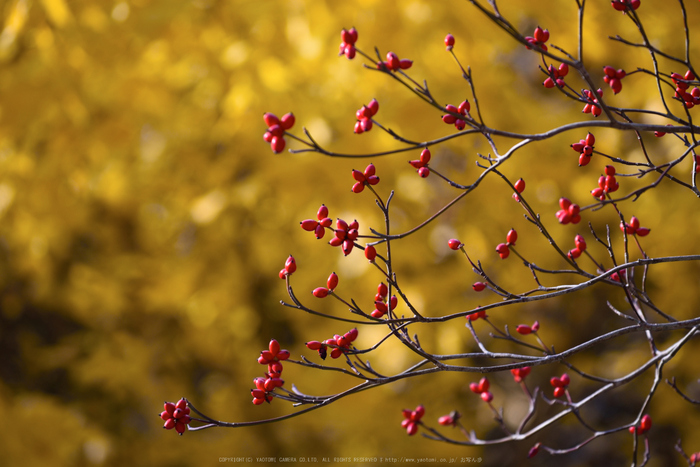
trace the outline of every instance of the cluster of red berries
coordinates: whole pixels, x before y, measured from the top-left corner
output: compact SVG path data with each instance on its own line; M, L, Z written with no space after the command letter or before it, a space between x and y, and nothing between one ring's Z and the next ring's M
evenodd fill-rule
M506 243L501 243L497 245L496 250L499 255L501 259L505 259L509 256L510 252L509 246L514 246L517 239L517 233L513 228L507 234Z
M251 390L254 405L259 405L265 402L270 402L273 397L271 393L275 388L283 386L284 382L281 378L283 367L281 361L287 360L290 355L288 350L281 349L280 344L273 338L269 344L267 350L263 350L258 358L258 363L268 366L268 370L265 374L265 377L258 377L253 380L256 388Z
M309 231L313 231L317 239L321 239L325 234L325 229L330 228L332 224L332 220L328 216L328 209L325 205L321 205L317 213L317 220L309 219L301 221L300 224L303 230Z
M401 424L402 428L405 428L409 436L411 436L417 433L421 418L425 415L425 410L423 406L419 405L416 409L412 411L405 408L402 412L404 419Z
M386 61L382 61L377 63L377 69L384 70L397 71L401 69L403 70L411 68L413 61L408 59L401 59L393 52L388 52L386 56Z
M470 104L467 99L458 105L460 106L455 106L451 104L445 106L446 111L451 112L442 116L443 122L447 124L454 124L458 131L462 131L466 126L466 119L470 119L469 113L471 108ZM453 114L458 114L462 116L460 117Z
M327 339L322 342L318 341L310 341L305 343L308 349L318 351L320 357L325 360L327 356L327 348L330 347L332 349L330 354L331 358L336 359L351 350L351 343L358 337L358 330L354 328L342 335L335 334L333 338Z
M599 104L598 98L603 96L603 92L600 88L595 91L587 90L586 89L582 90L582 93L585 98L587 102L584 107L582 113L591 113L594 117L598 117L603 112Z
M334 231L335 235L328 243L333 247L341 246L345 257L351 252L354 246L354 242L358 236L359 223L355 220L349 224L345 221L339 218L336 221L336 229L331 229L332 221L328 216L328 208L322 204L317 213L317 220L309 219L300 222L302 229L309 231L313 231L318 239L322 238L325 234L325 229L329 228Z
M356 54L356 50L354 45L358 38L358 34L357 30L353 26L350 30L342 29L341 34L341 43L339 49L339 55L345 55L349 59L353 59Z
M527 335L532 333L536 333L539 329L540 325L538 321L535 321L532 326L522 324L517 326L516 328L516 332L523 335Z
M272 151L276 154L284 150L286 143L284 136L285 131L291 129L295 122L295 118L292 113L288 113L280 118L270 112L264 114L263 118L268 128L264 135L264 140L270 144Z
M514 187L517 193L515 193L511 196L518 202L520 202L520 199L519 194L523 192L526 186L525 181L521 178L515 182Z
M378 112L379 106L377 99L372 99L367 105L363 105L361 108L356 111L356 116L357 120L354 126L354 133L361 134L366 131L370 131L373 126L372 117Z
M455 43L455 39L453 35L451 34L447 34L444 40L445 45L447 51L451 51Z
M529 375L531 371L531 367L528 366L520 368L512 369L510 371L513 376L515 383L519 383L523 382L525 378Z
M549 76L547 77L543 83L544 87L549 89L555 86L562 88L566 85L565 84L564 77L568 74L569 70L568 64L562 62L557 69L554 65L549 65L547 71Z
M567 389L566 389L570 383L570 377L565 373L558 377L552 377L550 380L550 384L554 389L553 393L554 397L558 398L562 396L566 393Z
M569 223L576 224L580 222L581 218L579 213L580 209L579 205L573 203L568 199L563 197L559 199L559 204L561 209L557 211L556 216L559 222L565 225Z
M585 138L586 139L582 139L577 143L571 144L572 149L580 154L579 161L579 166L583 166L587 165L590 161L594 150L595 138L593 134L589 132Z
M621 90L622 86L621 80L626 76L626 72L622 69L617 69L617 70L610 66L605 66L603 70L605 74L604 80L612 89L614 94L618 94Z
M447 426L451 426L456 427L460 418L461 418L461 414L456 411L452 411L450 414L439 417L438 422L440 425Z
M640 0L612 0L611 3L612 7L616 10L625 12L630 9L635 10L640 6Z
M279 278L284 279L296 271L297 267L294 257L290 255L287 259L284 267L279 273Z
M183 434L191 420L190 413L190 408L188 407L186 399L182 398L177 403L167 402L164 403L164 411L159 414L161 419L165 421L163 427L169 430L175 428L179 435Z
M586 250L587 246L584 238L578 233L575 238L575 248L570 250L568 253L568 257L571 259L575 259L579 257Z
M388 287L382 281L377 288L377 293L374 298L374 303L375 309L371 312L371 316L375 318L382 318L389 310L393 311L396 307L398 303L398 298L394 295L387 299L388 293Z
M690 85L686 82L695 80L695 76L690 69L682 76L677 73L672 73L671 77L676 87L674 97L682 101L687 108L690 109L696 105L700 105L700 88L694 87L690 92L686 92Z
M547 47L545 44L549 38L549 31L545 29L544 31L541 27L537 26L533 32L533 36L528 36L524 39L533 46L540 47L542 50L547 51ZM532 49L528 45L527 49Z
M369 164L363 172L353 169L352 171L352 175L356 182L351 189L355 193L359 193L363 191L366 185L375 185L381 180L375 175L376 171L374 164Z
M650 229L645 227L640 227L640 221L634 216L632 216L628 224L621 220L620 227L621 230L629 235L636 235L642 237L646 236L650 233Z
M339 279L336 273L334 272L327 278L327 287L319 287L313 290L313 295L318 298L324 298L337 287Z
M606 198L606 193L611 193L616 191L619 189L619 185L615 177L616 171L614 167L608 164L605 168L605 175L601 175L599 178L598 183L599 186L595 189L590 192L596 198L602 201Z
M629 427L629 432L633 434L643 434L649 431L652 425L652 420L649 414L645 414L640 421L639 426L633 426ZM691 462L693 462L692 455L691 457Z
M425 178L430 174L430 170L428 164L431 159L431 153L428 148L424 148L421 152L418 160L412 160L408 162L412 167L416 168L418 173L420 177Z
M474 382L470 383L469 387L471 391L475 393L480 395L480 396L485 402L490 403L493 399L493 395L489 392L490 384L489 380L484 376L478 383Z

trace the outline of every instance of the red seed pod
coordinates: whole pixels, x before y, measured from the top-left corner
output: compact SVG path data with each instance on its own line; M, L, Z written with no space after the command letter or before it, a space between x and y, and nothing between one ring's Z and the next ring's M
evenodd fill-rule
M359 229L359 224L357 220L354 220L348 224L348 229L350 230L355 229L355 230Z
M479 384L475 382L471 382L473 383L470 383L469 387L471 391L477 394L481 394L481 390L479 388Z
M365 175L361 172L357 170L353 169L352 171L352 175L354 179L358 182L364 182L366 179Z
M315 235L317 239L322 239L325 234L325 228L322 226L324 225L318 224L315 230Z
M366 259L370 262L374 262L375 259L377 254L376 249L373 245L367 245L365 248L365 252L364 252Z
M605 170L605 175L608 176L614 176L616 172L614 166L608 165L606 165Z
M616 78L611 78L609 84L612 89L614 94L616 94L620 92L622 87L622 84L620 80Z
M345 256L349 255L352 250L354 246L354 245L353 241L349 240L344 240L341 247L343 252Z
M570 383L570 378L568 374L564 373L559 379L562 385L564 386L568 386Z
M385 314L386 313L375 309L371 312L371 316L375 318L380 318L384 316Z
M386 284L382 283L380 283L377 288L377 293L382 297L386 297L388 294L388 288Z
M458 112L461 114L466 116L466 114L470 112L471 106L468 100L465 100L459 104L458 108Z
M331 227L332 223L332 219L326 217L320 220L319 224L325 228L327 228Z
M397 71L400 67L400 61L397 55L393 52L388 52L386 56L387 60L386 62L388 66L392 71Z
M479 382L478 386L480 394L481 393L482 393L489 390L490 386L490 384L489 380L485 377L483 377Z
M319 225L317 221L312 219L308 219L300 222L300 224L303 230L308 231L315 231L318 225Z
M369 164L365 169L362 175L364 175L365 178L369 178L370 177L375 176L376 170L375 166L373 164Z
M273 126L279 124L280 122L277 116L273 114L268 112L263 115L264 121L268 128Z
M280 344L274 339L273 338L270 342L268 347L270 352L273 356L277 356L281 348L280 349Z
M399 68L403 70L411 68L413 61L409 59L401 59L399 62Z
M357 328L354 328L344 334L344 336L348 341L349 342L353 342L357 337L359 333L358 332Z
M649 431L652 425L652 421L651 417L647 414L646 414L641 418L640 423L640 432L643 433Z
M285 146L286 142L283 137L273 136L270 143L271 144L271 148L274 153L277 154L283 151Z
M486 288L487 284L483 282L475 282L472 286L473 290L477 292L483 291Z
M650 233L650 229L645 227L640 227L636 230L635 234L638 236L642 237L646 236Z
M366 106L368 114L369 117L373 116L377 113L379 108L379 104L377 100L376 99L372 99Z
M496 250L498 253L501 259L506 259L509 255L510 252L508 247L509 246L504 243L502 243L497 246Z
M429 176L430 172L430 169L427 167L421 167L418 171L418 173L421 178L425 178Z
M550 77L547 77L543 82L543 86L548 89L555 87L556 83L555 84L555 80Z
M568 210L571 205L572 204L570 200L566 198L560 198L559 203L560 206L562 210L564 210L568 211Z
M522 193L524 191L525 187L525 181L521 178L515 182L514 187L518 193Z
M295 272L297 268L296 262L293 256L290 255L287 259L285 263L285 269L288 274L291 274Z
M347 222L339 218L336 221L336 230L345 231L347 231L349 227L348 226Z
M591 156L586 155L582 153L579 158L579 166L582 167L586 165L590 162L591 158Z
M295 116L291 112L282 116L280 120L280 126L285 130L291 129L295 123Z
M337 287L339 279L338 278L337 274L333 271L327 280L327 285L328 289L333 290Z
M457 130L462 131L466 126L466 124L464 120L459 119L457 120L456 120L454 124L457 129Z
M569 250L568 254L567 256L571 259L576 259L580 256L582 252L580 249L576 248Z
M448 247L451 249L456 250L460 249L463 245L458 239L450 239L448 242Z
M354 46L352 45L348 45L344 50L344 54L348 59L352 59L354 58L356 54L356 50Z
M323 345L321 342L317 341L310 341L305 343L305 345L311 350L319 350L322 346Z
M431 159L431 153L429 149L428 148L424 148L421 152L420 157L420 163L422 164L421 167L425 165L428 164ZM421 168L420 167L416 167L419 168Z
M559 77L564 77L568 74L569 70L569 68L568 64L564 63L561 63L558 69Z
M315 297L320 298L324 298L328 295L329 291L327 288L321 287L315 288L312 292Z
M526 325L518 325L516 328L516 332L520 333L518 334L526 335L530 334L532 332L532 328L530 326Z
M547 42L549 38L549 34L548 30L544 30L538 26L534 31L533 35L535 40L538 42L543 43Z
M487 391L481 393L481 397L483 401L489 403L493 400L493 394Z
M587 246L586 245L585 239L579 234L577 234L575 238L575 242L576 248L578 248L581 252L585 251Z
M367 118L360 120L360 124L364 132L365 131L369 131L372 129L373 123L371 119Z
M263 138L265 142L271 143L272 137L273 135L268 131L266 131Z
M359 193L363 191L365 186L366 185L362 182L357 181L352 187L352 192L357 193Z
M385 313L388 311L388 307L387 306L383 301L379 300L378 300L373 304L375 304L375 308L379 311L383 313Z
M571 204L568 209L568 211L571 216L575 216L576 215L580 212L580 208L579 205L575 204Z
M396 307L398 303L398 300L396 296L394 295L392 295L389 301L389 308L390 310L394 310Z
M456 122L456 117L450 114L446 114L442 116L442 118L443 122L447 124L452 124Z
M343 350L339 348L333 348L330 354L331 358L336 359L340 357L343 353Z
M453 47L455 43L455 39L453 35L449 34L447 34L444 40L444 42L446 46L448 51L452 50Z
M517 232L513 229L511 229L508 233L506 238L508 246L509 245L515 245L516 242L518 237Z
M605 74L606 75L611 78L615 78L616 76L616 71L613 67L609 66L605 66L603 70Z
M565 395L566 391L564 387L556 387L553 392L554 397L559 398Z
M419 169L425 166L425 165L422 161L418 160L413 160L409 161L409 163L413 167L417 169Z

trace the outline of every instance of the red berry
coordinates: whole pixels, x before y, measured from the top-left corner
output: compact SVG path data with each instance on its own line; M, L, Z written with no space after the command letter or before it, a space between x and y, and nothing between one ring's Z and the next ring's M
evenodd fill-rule
M516 190L518 193L522 193L524 191L525 187L525 183L523 179L521 178L515 182L514 186Z
M328 295L329 291L327 288L321 287L317 288L313 290L313 295L318 298L324 298Z
M449 34L448 33L444 40L445 46L446 46L448 51L452 50L453 47L455 43L455 39L453 35Z
M472 286L473 290L477 292L483 291L486 288L487 284L483 282L475 282Z
M487 391L486 392L482 392L481 395L482 400L483 400L488 403L492 401L493 399L493 394Z
M496 250L498 253L501 259L506 259L509 255L510 251L508 245L504 243L502 243L497 246Z
M515 244L517 240L517 232L513 229L511 229L508 233L506 238L508 246L509 245L515 245Z
M285 271L289 274L291 274L295 272L297 268L296 262L294 258L290 255L287 259L285 263Z
M268 128L280 123L280 122L277 116L271 113L265 113L263 116L265 123L268 127Z
M464 245L457 239L451 239L448 241L448 245L450 249L457 250Z
M652 425L652 421L651 417L647 414L642 417L642 418L640 422L640 432L643 433L649 431Z
M327 285L328 289L333 290L337 287L339 279L337 275L334 271L329 277L327 281Z
M428 164L431 158L431 153L428 148L426 148L421 151L420 158L420 163L424 165Z
M283 151L285 146L286 142L283 137L279 136L273 136L270 143L271 144L271 148L274 153L277 154Z
M280 126L285 130L291 129L295 122L295 118L292 112L285 114L280 120Z
M518 325L516 328L516 332L517 332L523 335L527 335L531 333L532 332L532 328L530 326L526 325Z
M534 31L533 35L535 40L538 42L543 43L547 42L549 38L549 34L548 30L545 30L541 29L538 25Z
M430 172L430 169L427 167L421 167L418 171L418 173L421 178L425 178L429 176Z
M401 59L399 62L399 68L403 70L411 68L413 61L408 59Z
M393 71L399 70L400 66L400 62L398 56L393 52L388 52L386 56L387 60L388 67Z
M374 262L375 259L377 254L376 249L373 245L367 245L365 248L365 256L369 261L370 262Z

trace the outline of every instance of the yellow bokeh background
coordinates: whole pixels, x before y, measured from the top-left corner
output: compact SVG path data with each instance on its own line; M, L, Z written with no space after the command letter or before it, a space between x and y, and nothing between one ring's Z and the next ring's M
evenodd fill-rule
M380 277L356 251L347 258L297 225L326 203L332 218L358 219L362 235L384 224L370 193L352 194L350 170L374 162L381 180L377 190L385 200L392 189L392 233L413 228L460 193L434 176L421 180L405 160L418 158L418 151L368 159L325 158L315 154L273 154L263 139L263 112L296 114L295 135L305 126L322 146L343 154L378 152L404 147L376 128L360 136L352 134L355 110L375 97L380 101L379 122L411 140L424 141L453 133L437 112L385 76L337 56L340 29L355 26L359 32L358 47L371 55L374 46L414 60L411 76L428 84L438 102L456 104L473 96L441 41L448 32L457 37L456 55L471 67L484 121L493 128L532 134L591 117L580 113L580 106L543 87L538 57L502 33L467 2L287 0L131 0L104 2L81 0L10 0L0 3L0 405L4 421L0 444L4 465L214 465L223 457L326 457L408 457L483 458L483 466L519 463L536 440L566 448L586 438L573 419L508 449L453 446L407 435L400 429L401 409L425 404L429 423L455 409L463 413L465 426L484 438L499 436L490 412L467 387L482 374L449 373L410 379L349 397L313 413L277 424L176 435L161 429L161 402L185 396L214 419L240 422L285 415L295 410L281 400L255 408L250 402L251 381L264 371L254 360L273 337L296 358L315 356L302 344L348 331L349 324L321 319L280 305L286 293L277 273L290 253L298 259L292 283L302 302L332 315L349 317L346 309L331 299L320 301L308 293L335 270L340 277L339 295L369 307ZM495 295L473 293L470 284L478 279L464 259L445 247L448 238L459 237L498 283L517 293L537 286L515 257L500 262L493 250L511 227L519 231L518 252L543 268L564 268L498 177L488 177L478 189L436 221L393 246L394 266L406 294L425 316L442 316L498 301ZM569 145L586 135L578 129L521 149L502 170L510 179L526 178L528 198L563 248L572 248L575 233L586 234L593 255L609 267L611 262L585 225L590 221L600 235L608 223L621 256L617 215L611 210L587 211L580 226L559 226L553 217L560 195L586 206L605 161L595 156L589 167L579 168ZM492 311L493 322L501 326L541 321L543 339L559 351L626 324L607 310L606 301L625 310L624 296L602 284L575 295ZM695 254L699 223L691 191L666 181L621 209L653 230L642 242L650 256ZM638 41L636 28L606 2L588 2L584 30L586 64L602 87L602 66L651 69L648 53L609 41L616 34ZM652 465L671 465L679 460L672 447L679 438L690 451L700 450L696 412L662 383L650 408L658 435L652 439ZM648 292L659 307L680 320L697 316L698 265L680 263L653 266L649 274ZM527 35L539 24L549 29L552 42L575 54L576 3L499 2L502 14ZM584 371L617 378L649 355L644 337L633 334L571 360ZM459 183L470 184L478 177L477 155L492 152L484 138L470 136L433 147L433 167ZM602 430L633 421L654 376L649 371L636 384L617 390L583 415ZM656 46L681 57L684 52L679 8L646 0L638 12ZM412 327L426 349L442 355L477 350L461 318L437 325ZM605 459L626 463L632 443L625 433L599 439L574 456L537 458L553 465L587 465ZM358 381L286 364L284 379L306 393L324 395L349 388ZM653 81L640 73L626 77L622 94L608 97L613 106L661 109ZM642 161L635 134L595 128L596 149L616 157ZM506 419L514 424L527 406L509 374L491 376L497 403L506 405ZM368 358L379 372L395 373L418 361L400 345L388 342ZM690 394L698 394L692 357L698 343L690 342L667 368ZM643 137L658 164L679 156L684 149L678 139ZM361 326L357 346L369 347L385 334L379 327ZM534 368L532 383L543 385L566 367ZM656 178L620 177L621 194L642 187ZM477 331L494 351L519 350L488 338L487 326L477 321ZM699 24L700 7L688 1L688 24ZM576 277L545 277L547 286L577 281ZM691 165L684 160L675 174L687 182ZM517 141L494 138L501 154ZM662 70L684 72L678 65L662 58ZM572 73L566 80L577 90L584 82ZM682 334L660 335L662 348ZM578 378L576 392L597 387ZM303 148L287 137L288 148ZM484 366L484 360L458 362ZM666 124L645 116L640 121Z

